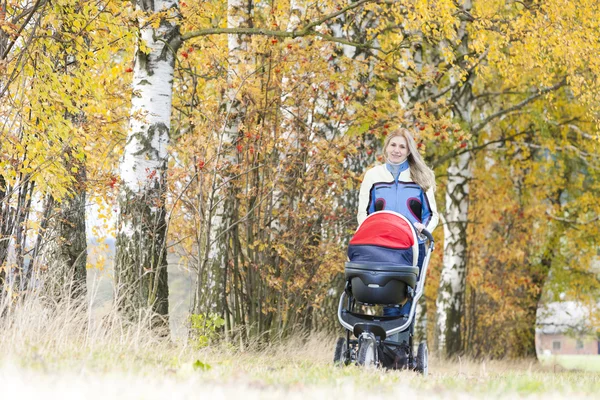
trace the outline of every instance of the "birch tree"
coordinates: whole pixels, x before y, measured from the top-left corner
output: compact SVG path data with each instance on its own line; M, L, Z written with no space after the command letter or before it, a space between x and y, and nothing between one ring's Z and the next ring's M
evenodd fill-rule
M176 53L181 43L178 24L178 0L139 0L134 3L139 14L138 43L133 70L133 92L130 125L120 169L121 182L118 201L119 207L116 248L115 273L116 299L122 311L132 319L149 310L153 313L152 325L165 326L168 313L168 279L167 275L165 191L169 143L173 77Z
M108 46L115 38L105 27L115 22L114 13L116 6L70 0L52 2L36 1L28 4L3 2L0 7L2 63L4 73L0 79L0 110L2 118L0 135L0 269L9 273L16 296L42 289L40 282L59 282L60 299L68 287L72 296L81 298L85 291L86 260L85 195L88 185L86 179L87 163L95 164L94 153L87 154L101 139L106 131L115 127L107 115L119 102L106 106L107 93L114 89L113 82L122 78L111 76L113 63ZM115 36L124 39L122 28L116 28ZM94 167L94 178L100 177ZM13 259L6 259L10 252Z
M461 335L461 319L464 312L464 296L467 260L467 239L466 232L468 216L468 205L469 181L472 177L471 164L471 155L468 151L453 159L447 169L448 179L446 190L446 202L444 224L444 247L443 268L441 273L437 304L437 316L438 350L441 354L454 355L462 350ZM451 79L451 84L458 86L453 95L453 101L455 117L461 120L468 132L472 123L473 103L472 86L473 76L470 72L464 77L455 72ZM469 36L467 28L468 22L466 18L461 21L458 36L460 43L457 50L459 57L464 58L469 52ZM461 3L461 11L466 14L470 13L472 5L470 0ZM464 84L456 85L458 79L464 79Z
M46 1L37 1L27 7L23 7L5 2L0 3L0 98L4 120L0 133L0 151L8 155L10 146L6 138L14 134L18 111L6 107L10 102L5 103L5 96L10 95L11 85L16 81L25 63L25 55L35 41L40 21L43 16L46 5ZM7 268L2 267L6 262L11 247L19 252L23 251L24 237L18 223L23 224L28 218L29 210L25 209L27 205L25 201L18 200L15 207L14 198L25 199L32 186L28 176L21 176L19 180L5 176L5 173L0 173L0 300L3 296L7 279ZM20 261L24 257L18 257ZM20 262L22 268L24 263Z
M43 278L45 291L57 301L68 299L84 299L87 292L86 286L87 262L86 210L87 178L85 160L82 149L77 140L70 143L64 143L63 153L60 157L65 169L70 175L69 193L57 201L51 193L47 194L41 222L41 231L37 239L27 275L28 281L34 276ZM51 54L53 67L50 73L65 74L65 81L80 74L81 62L77 57L89 49L91 41L87 34L80 34L79 24L87 24L87 13L82 15L82 4L67 3L56 7L53 11L60 22L55 28L53 41L57 41L56 54ZM73 98L73 107L65 107L63 114L65 120L69 121L75 132L83 125L85 118L77 98ZM42 265L48 268L47 273L39 273ZM49 81L48 77L39 76L39 81ZM48 50L53 47L45 46Z
M225 166L224 173L219 174L214 170L212 176L208 208L209 212L205 218L207 242L204 263L207 272L205 280L199 279L196 294L195 312L207 316L213 313L220 315L230 324L227 303L227 281L232 276L230 259L232 238L237 235L238 208L237 191L233 180L240 171L237 159L237 145L245 119L247 98L245 94L248 76L252 74L254 61L249 44L251 39L250 35L230 33L227 37L227 61L226 84L220 107L222 118L218 120L221 124L220 131L215 132L215 136L220 138L216 156L218 162ZM229 0L227 6L227 29L252 28L251 12L254 6L252 0Z
M580 47L564 44L585 42L582 48L593 46L591 38L594 30L584 14L573 13L572 6L559 0L555 3L537 3L515 4L509 7L466 1L460 4L459 14L461 21L459 28L460 45L457 50L457 68L453 68L449 87L441 91L451 93L452 116L459 122L464 133L460 147L439 158L438 162L449 162L445 221L444 267L441 274L437 305L439 349L442 354L453 355L465 350L463 321L464 317L468 243L475 243L481 238L468 238L466 229L469 219L469 179L483 172L473 170L473 152L482 151L500 141L481 133L484 128L498 132L495 126L504 120L518 121L515 117L534 106L537 101L548 101L568 85L571 90L580 94L578 100L593 107L597 101L591 91L580 92L579 83L584 82L592 83L580 67L588 55L566 56L563 51L567 46L577 53ZM489 31L497 13L505 15L510 24ZM571 32L571 26L586 26L585 34L581 32L572 36L560 32ZM532 128L519 130L515 132L508 141L517 140ZM529 39L529 32L538 32L536 25L543 34ZM548 29L542 27L549 18L555 21ZM539 126L533 117L530 126ZM463 71L457 76L455 71ZM528 38L523 41L517 37Z

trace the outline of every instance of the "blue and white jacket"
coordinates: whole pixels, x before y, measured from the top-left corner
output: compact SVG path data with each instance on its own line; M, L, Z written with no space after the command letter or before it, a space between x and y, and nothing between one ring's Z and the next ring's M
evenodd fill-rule
M384 164L373 167L366 172L360 188L358 212L357 218L359 227L369 214L376 211L385 210L395 211L403 215L413 223L422 223L430 233L437 227L439 219L434 194L432 188L425 192L419 185L412 181L408 160L400 164L397 176L393 176L390 165Z

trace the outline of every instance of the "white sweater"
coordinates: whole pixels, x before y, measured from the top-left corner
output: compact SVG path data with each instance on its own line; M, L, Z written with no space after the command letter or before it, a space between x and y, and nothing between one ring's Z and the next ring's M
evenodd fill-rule
M396 180L385 164L378 165L366 171L360 189L357 219L360 226L367 216L376 210L376 203L378 203L377 210L382 209L394 211L406 216L413 224L417 222L422 223L430 233L437 227L439 219L434 194L432 188L426 192L411 179L410 168L407 161L400 168L400 172Z

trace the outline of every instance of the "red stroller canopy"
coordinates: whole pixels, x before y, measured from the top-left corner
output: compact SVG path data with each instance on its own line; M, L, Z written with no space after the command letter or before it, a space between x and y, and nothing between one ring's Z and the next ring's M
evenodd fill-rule
M348 259L353 262L382 263L415 266L418 259L418 244L415 231L412 225L405 217L398 213L384 210L370 214L362 223L348 245Z
M360 226L350 242L350 245L372 245L395 249L409 249L415 245L416 239L413 229L409 221L400 214L389 211L380 211L369 215Z

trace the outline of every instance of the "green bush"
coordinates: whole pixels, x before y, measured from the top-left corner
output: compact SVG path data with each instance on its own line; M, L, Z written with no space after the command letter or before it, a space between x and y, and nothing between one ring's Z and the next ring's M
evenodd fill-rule
M189 317L191 328L191 339L198 348L202 348L208 346L210 342L218 339L220 335L220 328L225 324L225 320L217 314L212 313L210 314L193 314Z

